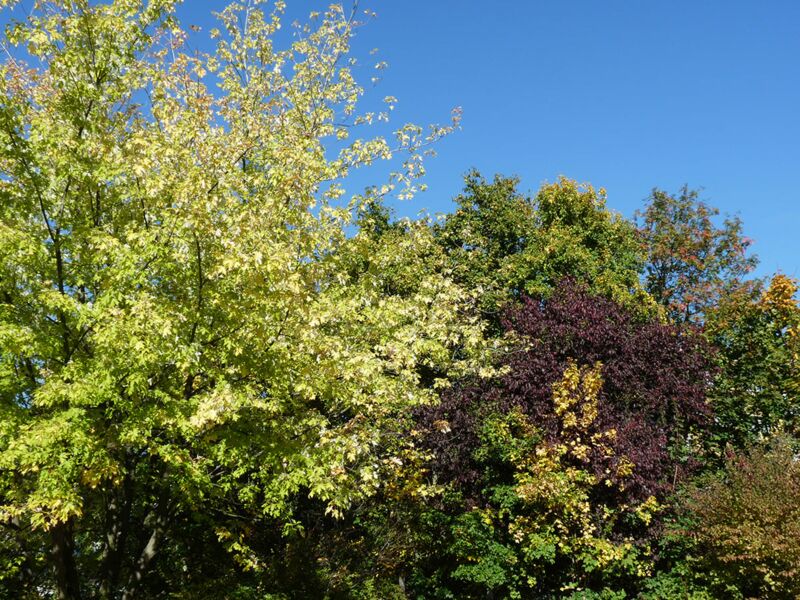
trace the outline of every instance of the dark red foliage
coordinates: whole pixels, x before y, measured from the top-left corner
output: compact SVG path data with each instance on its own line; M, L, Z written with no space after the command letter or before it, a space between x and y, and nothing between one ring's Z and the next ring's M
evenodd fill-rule
M421 415L430 432L427 442L435 455L434 468L440 478L458 484L470 495L480 481L484 467L472 458L479 444L478 431L483 417L492 412L505 412L516 406L529 416L545 437L555 442L559 433L552 398L552 384L560 380L570 360L589 366L601 361L604 384L599 398L598 417L594 424L596 431L617 430L616 456L625 456L636 465L619 502L641 500L669 489L688 463L679 456L686 451L687 435L707 424L710 410L705 401L705 390L711 378L709 352L700 335L689 328L637 320L629 311L607 299L589 295L587 291L570 280L563 280L548 300L527 299L507 312L503 327L520 335L524 344L504 358L508 373L494 381L459 385L445 394L440 405ZM612 466L599 452L587 467L599 473Z

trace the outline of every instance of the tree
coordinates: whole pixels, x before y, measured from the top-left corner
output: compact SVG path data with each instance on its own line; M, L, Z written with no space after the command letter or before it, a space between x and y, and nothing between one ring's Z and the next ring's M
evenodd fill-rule
M479 342L479 327L463 319L468 297L437 269L427 267L404 250L431 245L430 235L420 227L402 240L406 247L371 243L366 235L347 236L360 205L393 191L409 194L421 169L422 148L451 129L399 128L394 146L383 137L347 140L375 117L357 112L361 89L353 78L349 41L356 21L336 5L301 28L290 48L278 49L274 34L280 27L284 2L235 4L223 11L214 54L190 52L171 0L115 0L109 3L57 0L40 3L25 21L11 24L7 41L18 51L3 64L0 82L0 519L3 523L1 581L16 598L50 589L58 598L129 598L162 588L203 590L203 554L219 558L226 549L239 572L263 567L246 534L253 524L289 528L298 498L315 498L329 515L337 515L356 499L372 494L406 455L402 434L411 408L434 400L433 387L453 364L453 354ZM391 156L406 153L402 169L363 195L345 202L342 182L352 170ZM403 293L396 293L383 266L407 272ZM19 560L4 550L18 543L24 551ZM428 385L421 384L425 373L438 373Z
M458 207L436 232L452 263L455 278L466 286L479 291L482 309L497 321L501 310L509 300L519 301L523 295L546 296L561 279L568 276L588 286L592 291L628 304L649 315L655 306L639 286L639 272L644 262L633 225L607 209L605 191L561 177L558 182L544 185L533 199L517 192L518 179L497 176L489 183L474 171L465 176L465 191L455 199Z
M757 265L757 258L746 254L752 241L742 235L742 223L738 217L727 217L720 228L713 221L720 211L698 200L698 192L684 186L676 196L654 188L644 210L637 213L637 223L646 254L645 285L648 292L667 309L672 319L678 322L701 323L705 313L726 295L746 285L744 278Z
M768 287L760 293L742 293L730 296L708 312L706 331L708 338L717 349L717 360L720 368L710 397L716 414L712 441L721 455L727 444L742 449L781 433L797 436L800 432L800 338L798 332L800 325L800 307L797 300L797 283L786 275L776 274L772 279Z
M440 541L436 554L419 562L429 581L443 581L454 597L558 597L568 589L577 593L634 592L652 568L653 545L672 490L696 468L699 448L695 440L709 423L710 412L704 398L713 371L704 339L696 332L656 321L642 321L637 314L566 279L544 300L526 300L509 310L503 323L516 342L498 366L499 375L491 380L465 382L445 391L440 405L420 409L422 423L428 433L426 443L433 453L432 473L447 489L434 522Z

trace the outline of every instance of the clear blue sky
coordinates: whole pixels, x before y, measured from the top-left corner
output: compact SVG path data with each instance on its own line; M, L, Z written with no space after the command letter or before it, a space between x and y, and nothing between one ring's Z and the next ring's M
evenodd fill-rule
M610 207L630 217L654 186L674 192L683 184L703 188L702 198L726 212L740 215L762 261L759 275L779 270L800 277L800 88L800 1L794 0L504 0L361 0L361 7L375 10L379 15L359 31L355 52L367 62L370 48L380 48L378 58L391 64L371 97L398 96L395 122L445 122L452 107L464 107L463 129L439 145L439 156L428 163L429 191L397 207L401 214L412 215L425 208L432 212L447 212L467 170L474 166L488 177L495 173L520 176L523 190L532 192L560 174L607 189ZM203 26L202 38L212 23L210 12L226 5L227 0L185 0L180 12L185 23ZM288 0L290 19L324 8L329 2L314 0Z
M517 0L374 0L361 3L379 15L359 32L358 53L378 46L381 58L391 65L374 94L398 96L397 119L420 122L445 121L454 105L464 108L463 129L438 146L439 156L429 163L429 191L400 206L401 213L414 214L423 207L433 212L450 210L450 198L460 190L462 174L474 165L488 177L496 172L519 175L523 189L532 191L561 174L608 189L609 206L629 217L654 186L673 191L684 183L704 189L702 197L726 212L740 214L762 262L760 274L779 270L800 277L800 61L800 1L753 1ZM188 18L221 3L190 0L184 8ZM290 10L309 10L325 3L289 0Z
M377 46L390 65L380 88L399 97L400 117L416 120L444 120L452 105L464 108L463 130L439 146L439 157L429 164L429 191L415 199L412 213L421 206L440 211L449 210L449 199L459 190L462 174L473 165L488 176L496 172L519 175L524 189L532 190L561 174L608 189L609 205L629 217L654 186L673 191L684 183L704 189L702 197L726 212L740 214L762 262L760 274L779 270L800 277L800 60L800 1L751 1L519 0L513 1L389 0L371 3L379 17L360 32L365 47Z

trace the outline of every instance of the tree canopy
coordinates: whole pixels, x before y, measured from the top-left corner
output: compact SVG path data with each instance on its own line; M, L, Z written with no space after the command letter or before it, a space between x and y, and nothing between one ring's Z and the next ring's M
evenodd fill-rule
M440 218L395 219L388 199L414 197L434 143L460 127L458 110L446 126L391 125L394 96L376 110L356 78L362 60L351 51L360 12L334 5L285 31L286 9L282 0L235 2L219 13L210 51L198 51L176 15L177 0L41 0L16 21L13 0L0 0L7 19L0 85L0 598L228 600L463 598L623 599L790 597L797 592L797 452L800 447L800 308L797 281L780 272L762 280L749 277L756 264L738 217L718 222L718 211L685 186L676 196L656 189L634 221L609 209L605 190L562 177L526 195L515 177L468 172L453 212Z
M639 275L644 260L633 225L607 209L605 191L564 178L554 183L544 185L532 199L517 191L518 179L497 176L489 183L474 170L466 176L464 193L456 197L457 209L445 219L437 234L451 261L455 279L480 292L484 311L497 316L504 303L524 295L535 296L546 295L563 278L568 276L588 285L592 290L625 303L639 305L642 311L652 310L652 301L640 288Z
M161 544L188 521L203 526L246 567L259 563L241 540L240 519L278 518L290 524L290 499L298 492L321 500L332 515L375 489L398 460L404 443L398 440L410 408L433 401L437 381L421 386L423 367L443 374L480 341L480 327L464 315L468 296L421 255L432 242L427 227L414 227L395 244L372 244L362 235L346 235L365 196L344 199L341 181L352 170L399 152L408 158L376 194L411 189L424 146L448 130L402 126L393 143L382 137L348 139L372 119L356 111L360 90L348 61L353 17L335 5L304 28L292 46L280 50L272 40L281 23L282 2L269 11L266 3L234 4L221 13L216 52L210 55L189 52L172 3L119 0L110 3L48 2L9 29L8 41L25 52L3 64L0 85L2 104L0 279L0 492L3 520L38 535L27 541L32 549L50 543L58 597L135 597ZM40 571L11 564L28 586L39 586ZM393 271L405 269L403 294L392 291Z

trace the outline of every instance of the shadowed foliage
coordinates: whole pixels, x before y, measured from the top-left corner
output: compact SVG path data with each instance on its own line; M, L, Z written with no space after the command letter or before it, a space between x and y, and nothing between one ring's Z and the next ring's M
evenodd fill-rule
M457 597L479 597L490 592L505 597L558 597L558 590L618 593L634 591L652 567L653 542L669 495L696 465L696 434L709 423L710 413L704 397L712 372L706 342L694 331L641 318L613 301L593 295L575 281L563 280L545 300L526 299L508 310L502 322L513 344L501 363L502 374L493 380L460 384L444 394L440 406L424 409L420 418L428 430L427 446L433 453L433 473L453 492L440 503L441 538L451 540L438 555L440 570L427 576L448 581Z

